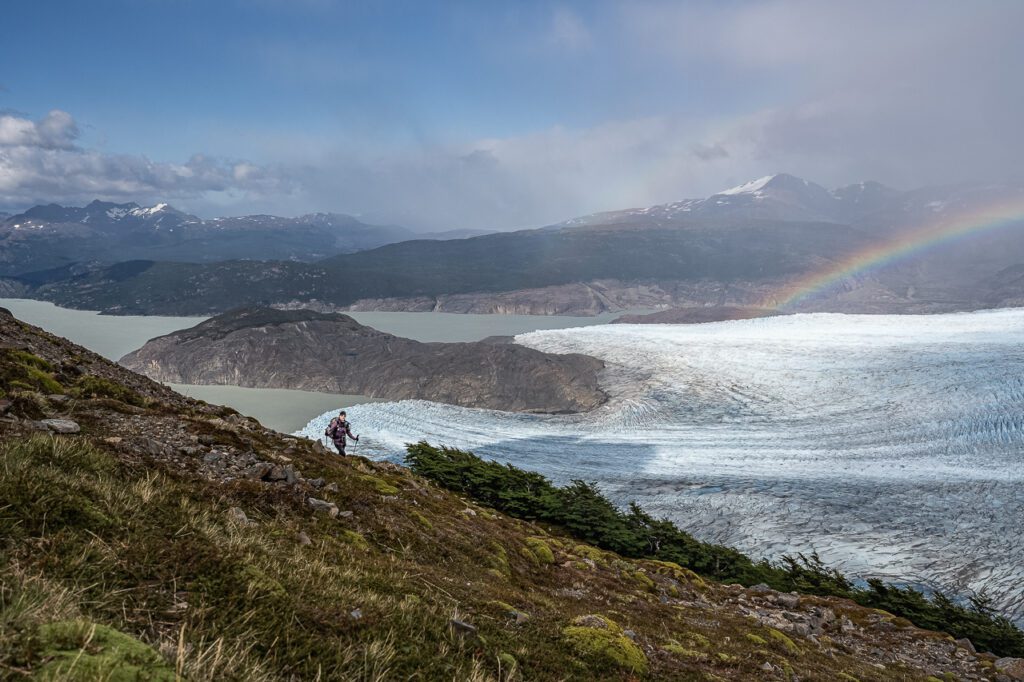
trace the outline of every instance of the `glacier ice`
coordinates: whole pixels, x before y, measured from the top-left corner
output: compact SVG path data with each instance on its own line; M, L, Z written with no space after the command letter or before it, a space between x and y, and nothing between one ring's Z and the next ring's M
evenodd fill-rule
M670 517L702 539L734 546L753 555L774 558L788 552L817 550L825 561L856 577L876 577L964 594L985 588L1005 614L1024 623L1024 332L1024 309L927 316L813 314L695 325L617 325L534 332L516 337L518 343L549 352L582 352L606 361L603 383L611 398L605 406L585 415L529 415L470 409L417 401L362 405L348 408L350 421L365 435L356 448L358 454L400 460L405 443L421 440L469 449L478 454L544 473L558 482L579 479L597 481L609 496L622 503L635 500L654 514ZM301 433L319 438L331 413L314 419Z

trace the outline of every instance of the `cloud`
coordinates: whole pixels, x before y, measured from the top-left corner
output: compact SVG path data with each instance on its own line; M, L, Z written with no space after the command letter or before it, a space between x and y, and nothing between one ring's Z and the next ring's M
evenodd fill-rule
M631 42L653 59L667 60L681 71L711 70L723 89L739 93L759 93L759 99L723 123L722 137L733 158L746 156L750 162L809 176L833 184L869 178L904 186L975 180L1024 180L1024 171L1017 160L1024 154L1024 138L1017 123L1024 117L1024 91L1017 86L1024 50L1016 28L1024 21L1024 4L990 0L970 4L913 0L895 3L870 0L822 3L811 0L770 0L761 2L685 5L650 2L629 4L621 18Z
M359 88L324 88L324 92L345 92L344 117L317 128L252 129L252 119L209 139L275 164L200 155L178 165L84 148L72 116L55 111L37 122L16 114L0 114L0 206L22 205L34 200L181 198L182 206L194 211L299 213L327 209L428 229L535 227L587 213L703 196L766 173L786 171L833 187L869 178L902 188L967 180L1024 180L1023 89L1017 86L1024 50L1016 28L1024 23L1024 3L983 0L968 4L934 0L852 1L773 0L700 3L612 0L496 12L463 9L456 24L464 39L443 53L475 62L433 90L390 81L390 63L376 52L314 42L294 48L268 43L255 62L272 86L281 74L339 85L351 78ZM303 108L328 110L313 95ZM427 72L438 64L423 56Z
M701 143L695 143L692 148L693 156L704 161L709 161L719 159L724 159L730 156L728 150L719 143L713 143L709 144Z
M9 113L0 114L0 147L36 147L46 149L72 149L75 141L79 134L78 128L70 114L60 110L52 110L45 117L38 121L34 121Z
M76 146L80 128L68 112L53 110L37 122L8 112L0 115L0 205L16 208L39 202L81 202L96 198L128 200L195 198L211 193L235 194L240 198L287 194L293 187L286 174L277 169L260 166L248 162L217 159L197 154L181 164L153 161L143 156L109 154Z

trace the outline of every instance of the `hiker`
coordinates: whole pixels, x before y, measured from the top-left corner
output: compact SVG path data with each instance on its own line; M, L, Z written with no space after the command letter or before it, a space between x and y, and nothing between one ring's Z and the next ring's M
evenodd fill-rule
M341 411L337 417L333 418L326 430L325 435L330 438L333 442L340 455L345 456L347 442L345 437L352 437L357 443L360 438L352 433L350 424L346 419L346 411Z

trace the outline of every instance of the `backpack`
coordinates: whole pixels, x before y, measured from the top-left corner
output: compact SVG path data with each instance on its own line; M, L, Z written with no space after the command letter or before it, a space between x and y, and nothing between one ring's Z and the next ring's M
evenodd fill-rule
M338 418L334 418L330 423L325 431L324 435L332 439L335 439L340 425Z

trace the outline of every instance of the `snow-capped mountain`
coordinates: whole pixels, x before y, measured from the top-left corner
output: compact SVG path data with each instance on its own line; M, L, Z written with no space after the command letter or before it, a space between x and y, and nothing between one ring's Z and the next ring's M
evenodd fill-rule
M690 199L647 207L600 213L575 218L553 226L548 229L624 225L659 227L723 221L730 222L754 220L837 223L863 229L870 232L885 231L913 225L947 211L960 211L1023 193L1024 188L1004 185L967 185L931 187L905 192L871 181L858 183L830 190L815 183L784 173L759 178L700 199Z
M352 216L328 213L309 214L293 218L263 215L218 218L206 220L178 210L166 203L144 206L134 203L112 203L96 200L81 208L52 204L36 206L22 213L0 218L0 275L15 275L90 261L109 263L134 259L203 262L231 259L273 259L312 260L376 247L421 236L401 227L364 224Z

